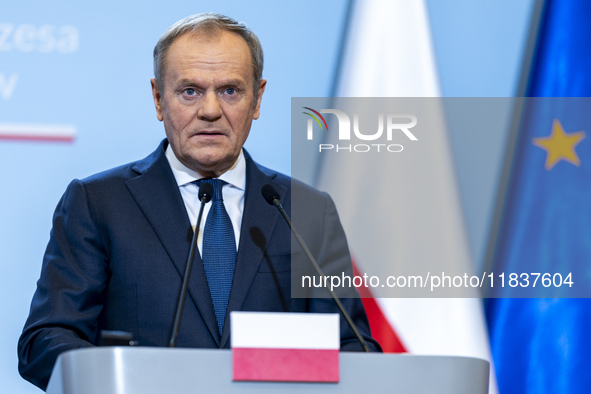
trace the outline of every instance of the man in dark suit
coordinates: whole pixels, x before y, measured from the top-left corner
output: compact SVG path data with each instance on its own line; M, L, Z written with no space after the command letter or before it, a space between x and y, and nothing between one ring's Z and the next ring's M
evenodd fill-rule
M130 331L142 346L163 346L167 344L195 222L197 180L210 179L219 186L221 211L209 202L208 210L224 217L222 233L231 247L221 247L208 237L211 214L204 214L199 243L200 254L196 255L177 343L179 347L224 348L230 347L228 312L236 310L256 311L338 312L332 299L291 298L291 271L292 253L290 230L274 208L268 205L259 192L268 183L277 189L288 212L293 214L294 197L305 201L306 209L297 212L302 234L320 265L339 267L341 272L351 276L350 256L336 210L330 197L288 177L256 164L242 148L250 131L252 120L257 119L266 82L262 77L262 50L256 36L243 25L229 18L214 14L202 14L179 21L163 34L154 51L155 69L152 89L158 119L164 122L167 139L148 158L70 183L56 210L51 237L44 258L42 272L23 333L19 341L19 370L24 378L45 389L57 356L63 351L97 345L101 329ZM370 337L368 324L360 299L350 298L343 302L373 351L380 348ZM341 349L360 350L360 346L346 322L341 318ZM214 256L221 250L230 252L230 265L220 267Z

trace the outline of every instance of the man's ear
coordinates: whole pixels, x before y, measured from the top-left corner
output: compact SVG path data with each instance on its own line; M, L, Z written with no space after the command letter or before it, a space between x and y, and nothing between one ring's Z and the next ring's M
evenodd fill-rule
M162 103L161 94L158 87L158 82L153 77L151 80L152 93L158 120L163 122Z
M260 115L260 106L262 99L263 94L265 90L267 81L265 79L261 79L258 92L258 96L253 117L254 120L258 119Z

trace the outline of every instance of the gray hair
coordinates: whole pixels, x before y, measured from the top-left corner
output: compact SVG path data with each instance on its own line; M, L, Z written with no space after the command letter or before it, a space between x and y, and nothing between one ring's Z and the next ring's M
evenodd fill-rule
M255 99L258 98L259 83L262 78L263 64L264 60L262 47L258 38L243 22L239 22L229 17L215 13L200 13L185 18L177 22L167 29L162 35L155 46L153 55L154 59L154 75L157 82L159 90L163 90L163 82L165 70L167 53L174 41L181 36L185 34L204 34L214 36L219 35L221 32L226 31L236 34L245 40L250 52L254 78L253 85Z

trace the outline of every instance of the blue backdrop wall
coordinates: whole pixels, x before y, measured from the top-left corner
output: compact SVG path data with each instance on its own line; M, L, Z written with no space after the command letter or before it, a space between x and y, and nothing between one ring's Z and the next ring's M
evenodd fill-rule
M345 0L319 4L311 1L292 3L225 1L128 2L124 1L83 2L71 1L7 1L0 4L0 134L7 134L15 123L31 130L30 124L47 126L64 125L76 128L73 142L0 141L0 391L8 393L35 392L35 388L21 379L17 373L16 342L26 318L40 268L41 258L48 240L53 210L66 186L74 178L81 178L111 167L142 158L152 152L164 135L162 124L156 119L149 81L152 76L152 50L157 40L167 27L183 17L199 12L208 11L223 13L244 21L258 34L266 54L264 75L268 80L260 119L254 122L247 148L260 162L284 172L290 173L290 98L299 95L324 96L329 92L347 4Z
M286 173L290 172L290 97L326 96L330 93L348 2L344 0L322 2L224 1L177 1L173 3L105 0L99 4L71 0L39 1L4 1L0 6L0 138L21 127L28 130L58 126L58 132L73 137L72 141L52 142L0 140L0 391L11 393L39 392L17 374L16 342L26 318L49 234L53 210L67 184L74 178L82 178L99 171L143 157L150 153L164 136L163 126L155 117L149 80L152 76L152 50L160 34L171 24L188 15L205 11L220 12L246 22L260 36L266 55L264 76L268 81L260 119L255 122L246 146L258 161ZM532 2L449 0L445 2L427 0L443 94L449 96L513 96ZM452 129L452 140L473 254L477 262L481 259L505 136L455 136Z

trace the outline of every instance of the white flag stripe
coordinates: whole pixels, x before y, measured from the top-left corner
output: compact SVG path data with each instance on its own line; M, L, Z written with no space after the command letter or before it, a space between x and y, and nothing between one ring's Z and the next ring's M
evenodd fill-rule
M77 130L76 126L72 125L48 124L11 123L0 123L0 135L5 135L19 137L17 136L28 137L38 137L73 138L75 135Z
M334 198L353 254L360 271L386 259L399 264L411 264L415 261L439 261L454 262L468 273L473 269L468 244L452 158L442 109L433 108L428 121L443 125L417 141L421 146L421 154L411 157L408 150L400 153L399 162L394 163L385 156L369 155L370 160L364 162L355 157L335 154L324 160L318 186ZM342 97L436 97L441 96L427 10L424 0L367 0L355 2L344 51L336 95ZM378 304L405 347L410 353L472 356L491 360L481 298L462 299L377 299ZM491 393L497 392L494 377L491 381ZM376 242L367 241L369 231ZM371 190L372 200L368 201L367 190ZM427 138L430 146L424 145Z
M340 349L339 314L303 313L239 312L231 312L231 342L233 348L267 348L290 349L317 349L336 350Z
M348 42L345 50L341 73L341 79L336 96L344 97L439 97L440 92L426 6L423 1L393 0L366 0L354 2L353 18L349 27ZM420 74L420 78L408 77Z
M452 355L481 358L489 361L490 357L486 350L486 344L480 333L487 332L483 319L478 319L482 312L479 304L470 298L455 299L435 298L426 299L422 298L415 299L377 299L378 303L384 312L388 321L395 322L394 327L403 344L408 344L410 353L428 355ZM425 329L416 329L417 325L425 327Z

